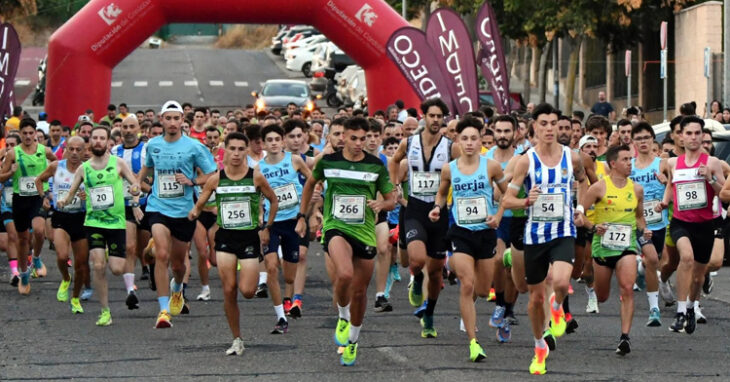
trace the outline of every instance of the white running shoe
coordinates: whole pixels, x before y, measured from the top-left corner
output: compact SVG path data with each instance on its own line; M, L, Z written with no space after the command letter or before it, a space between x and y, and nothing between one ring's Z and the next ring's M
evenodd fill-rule
M241 355L244 351L245 349L243 341L239 336L238 338L234 339L231 346L227 351L226 349L226 355Z
M197 296L197 300L200 301L208 301L211 299L210 290L211 289L202 289L200 294Z
M599 312L598 303L597 298L589 297L587 302L586 311L588 313L593 313L598 314Z
M665 306L670 306L676 303L676 298L672 289L671 281L663 282L659 278L659 294L661 298L665 301Z

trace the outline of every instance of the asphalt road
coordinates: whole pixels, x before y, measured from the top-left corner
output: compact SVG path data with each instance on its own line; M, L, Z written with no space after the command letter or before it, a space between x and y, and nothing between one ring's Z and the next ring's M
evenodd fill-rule
M125 294L121 277L109 276L113 326L101 328L94 325L99 309L97 298L83 304L86 314L73 316L67 303L56 302L55 294L60 278L51 252L47 250L42 255L49 269L48 277L32 280L32 295L23 298L5 282L0 287L0 380L112 379L117 380L230 380L237 379L331 381L431 380L458 381L494 378L523 380L532 377L526 372L532 355L533 342L527 324L525 295L519 298L516 310L520 325L513 327L513 341L507 344L497 344L494 331L487 324L494 305L483 301L477 303L479 338L489 358L478 364L469 363L466 335L459 331L458 290L456 286L446 286L437 305L435 323L440 335L437 339L421 339L419 324L408 303L406 290L407 270L400 269L405 282L395 285L392 292L393 313L374 313L372 309L374 289L371 284L369 306L361 335L357 364L350 368L341 367L332 338L337 312L331 308L331 288L325 272L321 246L314 244L308 261L309 275L304 302L304 318L290 321L290 331L284 335L269 335L276 318L269 299L239 300L243 336L247 349L241 357L228 357L223 354L232 340L223 314L220 281L214 268L211 272L212 301L191 302L191 315L173 318L174 327L166 330L153 330L157 309L156 296L143 281L138 281L141 309L129 312L124 303ZM699 326L693 335L670 333L667 328L674 313L673 308L662 308L663 327L645 328L647 304L644 292L638 292L632 339L632 353L622 358L614 354L619 333L618 300L615 288L608 302L600 306L601 314L588 316L584 311L586 300L582 285L576 283L571 305L580 325L578 332L558 339L558 349L548 357L548 374L541 379L558 381L575 380L706 380L727 381L730 376L730 307L725 294L717 293L724 301L709 299L702 304L710 323ZM717 278L716 290L726 291L730 282L727 267ZM193 298L199 291L198 276L194 269L188 293ZM8 266L0 263L0 278L7 280Z

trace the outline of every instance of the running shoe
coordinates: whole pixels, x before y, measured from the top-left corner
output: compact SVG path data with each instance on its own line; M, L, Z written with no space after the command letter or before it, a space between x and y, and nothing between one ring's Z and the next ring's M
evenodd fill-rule
M211 298L210 291L209 287L208 289L202 289L200 294L196 297L197 301L209 301Z
M685 328L686 321L686 317L685 314L681 313L677 313L675 317L675 321L671 326L670 324L669 330L675 332L684 332Z
M297 299L293 300L291 308L289 312L291 317L296 318L300 318L302 315L302 302L300 299Z
M283 301L283 307L285 314L285 315L289 316L290 315L290 311L292 307L292 300L289 298L284 298Z
M491 288L489 292L489 294L487 298L487 301L492 302L490 301L495 301L496 299L495 289L493 288Z
M140 279L141 281L149 280L150 276L150 274L149 267L145 265L145 266L142 267L142 273Z
M168 328L172 327L171 320L170 316L166 310L163 310L159 312L155 327L156 328Z
M511 339L511 329L509 323L505 321L504 324L497 329L496 335L498 342L502 343L506 343L510 341Z
M504 323L505 307L503 306L499 306L497 305L489 321L489 326L493 327L494 328L501 328Z
M392 264L390 267L390 274L395 282L401 282L401 276L398 269L398 265L396 264Z
M31 286L29 280L23 280L22 276L21 279L17 286L19 294L24 295L29 295L31 290Z
M515 317L513 312L507 312L509 313L505 313L505 321L511 326L515 326L519 325L519 320Z
M91 297L93 294L93 289L91 288L84 288L81 293L80 298L83 301L88 301Z
M415 280L409 285L408 295L410 304L414 307L418 307L424 302L424 298L422 290L422 281L418 286Z
M171 294L169 302L170 314L174 316L179 315L182 311L185 302L181 291L179 292L171 292Z
M433 325L433 316L424 315L420 320L422 328L421 335L422 338L437 338L437 332Z
M375 312L391 312L393 309L387 298L385 296L381 295L382 296L378 296L375 302L374 307Z
M271 332L271 334L283 334L287 332L288 330L288 323L286 319L282 317L282 318L279 319Z
M631 352L630 343L629 337L622 334L619 341L616 351L616 354L623 356Z
M349 321L342 318L339 318L338 320L334 337L335 344L339 346L347 346L348 342L350 323Z
M556 348L556 341L555 337L552 333L550 328L546 329L543 335L543 338L547 344L549 349L553 352Z
M483 349L475 338L471 339L469 347L470 357L470 362L479 362L487 357Z
M566 333L570 334L575 332L579 326L576 319L570 313L566 313Z
M65 281L67 280L62 280L57 291L57 300L60 302L67 302L69 298L69 288L71 281L71 280Z
M674 295L673 288L671 283L668 279L667 282L662 282L660 277L659 282L659 294L662 299L665 303L665 306L668 307L674 305L676 302L676 296Z
M127 297L125 302L129 310L139 309L139 300L137 296L136 295L135 291L130 291Z
M245 349L243 341L240 337L235 339L234 339L230 348L226 350L225 354L230 356L231 355L242 355Z
M259 284L255 293L255 297L258 298L268 298L268 288L266 283L263 283Z
M464 324L463 319L460 319L460 331L462 332L466 332L466 329ZM479 332L478 326L477 328L475 325L475 332Z
M425 313L426 309L427 303L425 300L415 311L414 309L413 315L419 318L419 319L423 317Z
M706 318L702 313L700 306L698 306L694 308L696 319L697 324L705 324L707 323L707 319Z
M16 272L17 273L13 273L10 277L9 284L13 287L17 287L18 284L20 280L19 274Z
M97 326L108 326L112 324L112 319L109 308L102 308L101 313L96 323Z
M81 305L79 298L71 298L71 304L70 302L71 310L72 314L82 314L85 312L84 311Z
M348 343L343 352L340 361L341 365L346 366L351 366L355 364L357 354L357 350L358 344L356 343Z
M599 310L597 298L588 296L588 299L586 309L586 313L591 313L598 314Z
M181 311L180 314L185 315L191 314L190 313L190 306L187 301L187 300L184 299L185 302L184 303Z
M551 325L551 330L552 334L556 337L561 337L565 332L567 325L565 319L565 314L561 305L558 310L553 309L553 304L555 301L555 294L553 294L550 299Z
M546 372L546 359L548 356L550 351L548 347L543 348L535 347L535 354L529 367L530 374L540 375L544 375Z
M694 333L694 332L696 328L696 319L695 312L693 308L688 308L687 310L685 327L684 328L685 333L690 334Z
M47 269L45 265L42 261L40 257L32 256L32 274L34 278L41 278L46 276L47 274Z
M659 309L657 308L652 308L651 310L650 308L649 318L647 323L646 326L651 327L657 327L661 326L660 313Z
M637 256L637 278L636 276L635 286L639 288L639 290L643 290L646 289L645 270L643 263L641 260L640 256Z
M712 290L713 290L714 286L713 276L709 273L705 275L705 279L702 288L704 294L707 295L711 294Z

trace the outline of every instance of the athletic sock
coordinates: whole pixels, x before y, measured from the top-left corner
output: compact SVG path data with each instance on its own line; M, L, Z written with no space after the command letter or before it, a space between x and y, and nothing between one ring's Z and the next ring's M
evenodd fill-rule
M427 301L425 312L424 314L428 316L433 316L437 300L435 299L428 298Z
M699 301L690 301L688 300L686 305L688 310L694 310L695 306L699 304Z
M9 266L12 274L17 274L18 272L18 260L16 259L12 260L9 260Z
M686 306L687 302L685 301L677 301L677 313L686 314L687 307Z
M209 285L202 285L202 291L205 292L210 290L210 289Z
M158 300L160 311L166 310L164 311L169 311L169 297L167 296L161 296L157 298L159 299Z
M338 306L339 318L344 319L349 322L350 320L350 303L346 306L339 306L339 303Z
M176 292L175 293L183 291L182 290L182 284L179 284L173 279L171 286L172 292Z
M507 303L505 306L505 316L507 316L513 314L513 308L514 304L510 303Z
M349 343L353 344L357 342L359 338L359 334L361 329L361 325L359 326L352 325L350 326L349 335Z
M303 299L303 295L301 294L294 294L292 300L296 301L297 300L302 301Z
M268 276L267 272L259 272L259 280L258 284L266 284L267 282L267 276Z
M419 274L413 275L413 289L416 294L421 294L422 290L422 286L424 278L424 273L422 272L417 273Z
M651 310L655 308L658 309L658 291L654 291L656 292L647 292L648 302Z
M286 322L286 320L283 305L281 304L274 306L274 309L277 316L277 320L284 318Z
M593 299L597 299L594 288L593 288L586 286L585 287L586 292L588 296L588 297Z
M700 308L700 301L698 300L696 301L694 301L693 306L694 309L696 309Z
M28 268L25 272L20 272L20 276L21 282L23 285L27 285L29 283L30 271Z
M570 296L566 295L562 305L563 305L563 309L566 315L570 313L569 302L569 297Z
M555 299L555 301L553 301L552 305L552 309L556 311L558 311L560 309L561 305L562 304L558 303Z
M547 346L547 345L544 339L542 337L540 338L536 338L534 339L535 347L542 349L546 348Z
M385 296L384 292L377 292L375 296L376 300L381 296L385 297L383 296Z
M496 300L495 302L497 306L505 307L505 303L504 292L495 292Z
M123 273L123 278L127 293L134 291L134 284L135 274L133 273Z

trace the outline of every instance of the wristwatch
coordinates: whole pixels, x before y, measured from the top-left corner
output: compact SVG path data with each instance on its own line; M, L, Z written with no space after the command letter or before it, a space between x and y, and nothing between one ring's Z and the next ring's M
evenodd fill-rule
M306 214L300 213L298 213L296 217L296 220L299 220L301 218L306 218Z
M137 202L130 202L130 207L135 208L135 207L139 207L141 205Z

